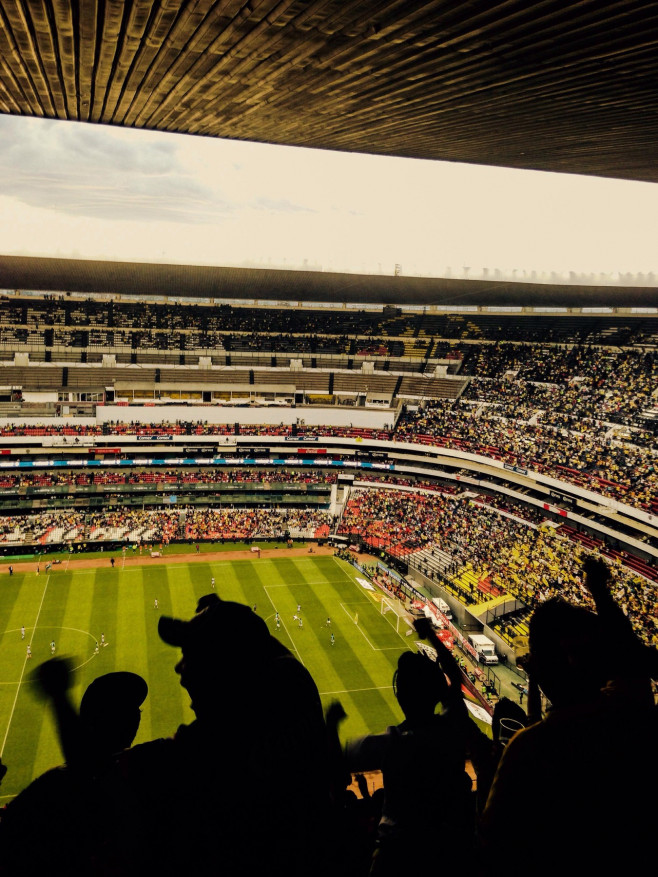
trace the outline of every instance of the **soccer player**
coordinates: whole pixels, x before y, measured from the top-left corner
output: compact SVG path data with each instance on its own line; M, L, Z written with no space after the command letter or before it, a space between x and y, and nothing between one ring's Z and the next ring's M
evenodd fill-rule
M355 615L354 622L357 626L358 624L358 612Z
M32 658L32 654L31 647L28 643L27 648L27 652L26 656L29 660L30 659Z
M303 629L303 621L300 615L298 622L298 625L300 629Z
M21 628L21 638L24 639L25 637L25 629L24 624Z
M257 605L258 604L254 603L253 608L253 612L256 613L257 611Z
M211 579L211 585L214 590L215 588L215 579L214 575Z
M301 615L301 606L298 602L297 607L297 614L300 615Z
M325 624L326 627L331 627L331 621L330 617L327 617Z
M51 655L54 655L55 653L56 648L55 641L53 640L50 645L51 653Z
M101 637L100 645L104 647L107 646L107 642L106 644L104 633L103 634L102 632Z
M335 644L335 637L333 631L330 636L330 641L332 646L336 645Z
M159 607L158 599L156 597L154 600L154 609L158 609Z

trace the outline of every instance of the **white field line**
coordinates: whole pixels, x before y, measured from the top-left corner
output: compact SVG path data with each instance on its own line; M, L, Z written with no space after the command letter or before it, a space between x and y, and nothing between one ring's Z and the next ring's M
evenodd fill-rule
M8 720L5 734L0 752L0 759L4 752L11 724L15 710L21 686L23 681L28 659L26 654L20 676L16 689L16 693ZM38 621L45 597L49 581L50 575L48 573L41 600L35 621L32 627L32 634L29 641L29 645L31 646L37 627Z
M360 625L356 624L357 628L373 651L380 650L374 646L365 633L362 629ZM354 621L354 617L351 613L341 601L341 607L345 612L348 616L353 623Z
M276 584L268 585L267 588L287 588L301 586L317 586L326 584L327 585L344 584L347 579L342 579L340 580L332 580L310 581Z
M236 563L243 563L264 564L272 562L276 562L277 558L264 558L259 560L241 559L234 561L219 561L207 564L211 571L221 567L229 567ZM155 563L151 566L145 564L125 566L126 555L122 559L121 570L126 573L139 572L149 569L155 569L164 565L160 563ZM99 570L106 569L101 566L90 568L68 570L68 559L62 571L74 576L95 574ZM322 580L298 583L303 585L340 584L354 579L341 569L344 578L337 580ZM176 562L166 566L174 568L179 565L184 566L184 562L178 563ZM287 584L270 585L267 587L289 587L288 583ZM84 555L74 555L75 559L81 559ZM132 553L129 557L135 557Z
M47 629L58 630L66 630L80 633L89 637L93 640L95 640L94 635L88 631L76 628L60 626L46 626L41 628L43 630ZM73 671L81 668L91 661L93 656L72 668ZM0 681L0 686L20 685L21 681L9 682L4 682ZM5 631L5 635L18 632L20 628Z
M300 653L285 623L281 617L279 612L279 616L283 627L301 663L305 666L304 662ZM263 586L266 594L276 613L278 611L277 608L269 594L269 588L272 586Z
M342 690L336 691L328 691L320 692L320 696L325 696L343 694L349 694L359 692L371 691L376 690L392 690L394 686L390 685L381 686L365 688L351 689Z

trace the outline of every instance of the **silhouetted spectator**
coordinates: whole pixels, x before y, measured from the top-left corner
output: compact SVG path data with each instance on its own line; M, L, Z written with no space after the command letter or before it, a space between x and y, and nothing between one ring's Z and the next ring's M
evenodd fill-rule
M383 770L385 798L371 873L383 877L404 874L412 861L414 869L431 868L440 859L442 867L452 867L468 852L472 834L472 816L469 812L470 781L465 774L465 725L467 718L461 692L461 678L458 666L449 651L433 634L425 618L416 622L419 635L429 638L437 653L436 663L423 654L406 651L400 657L393 682L395 694L406 718L401 724L389 727L384 734L368 736L346 746L347 765L356 770ZM437 850L433 844L418 840L432 837L450 839ZM440 714L434 713L438 703L443 707Z
M121 867L128 874L249 874L264 873L279 865L291 874L317 874L323 856L320 841L328 810L325 728L318 691L308 671L269 633L266 623L246 605L221 601L215 594L200 598L201 610L189 621L161 617L158 631L165 642L182 647L182 656L175 669L189 694L197 720L179 728L173 738L146 743L125 753L119 760L116 808L121 808L118 828Z
M609 573L603 562L592 560L585 565L586 581L601 612L597 615L554 598L537 607L530 624L530 682L538 685L552 705L544 719L517 734L505 749L486 805L481 827L488 872L497 875L573 875L586 873L640 873L646 864L655 818L655 807L646 800L646 791L656 788L655 746L656 717L644 653L627 623L604 594ZM514 855L502 853L500 838L509 834L510 822L514 827Z
M69 875L88 875L97 873L98 862L112 862L113 839L111 828L114 822L110 799L106 794L108 779L114 769L113 755L131 745L139 726L141 705L146 697L148 688L143 678L133 673L111 673L93 680L83 696L78 717L66 694L72 680L71 664L64 659L52 659L36 669L34 676L40 695L50 701L55 713L60 741L68 764L48 771L34 781L6 807L0 826L0 874L42 875L60 867Z

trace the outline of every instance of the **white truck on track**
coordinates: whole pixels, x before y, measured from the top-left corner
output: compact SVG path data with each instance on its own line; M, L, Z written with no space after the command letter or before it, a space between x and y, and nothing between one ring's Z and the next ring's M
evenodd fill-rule
M499 660L495 650L494 643L486 636L479 634L468 635L468 641L475 651L479 662L486 664L497 664Z

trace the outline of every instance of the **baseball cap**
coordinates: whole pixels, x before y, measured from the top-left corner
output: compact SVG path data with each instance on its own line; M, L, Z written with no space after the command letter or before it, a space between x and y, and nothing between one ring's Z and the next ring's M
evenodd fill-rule
M208 594L208 599L200 598L199 605L204 607L188 621L161 615L158 625L158 631L161 638L167 644L185 649L206 649L211 647L219 651L223 651L248 638L250 648L261 646L265 648L270 646L271 636L264 620L246 605L214 598Z

